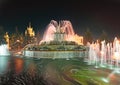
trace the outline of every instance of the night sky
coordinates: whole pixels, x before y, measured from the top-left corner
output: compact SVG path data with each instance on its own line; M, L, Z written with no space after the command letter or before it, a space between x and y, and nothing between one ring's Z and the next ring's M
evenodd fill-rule
M36 32L39 31L40 31L42 37L42 33L45 31L46 27L52 19L57 20L55 21L64 20L70 20L73 26L75 32L80 35L84 35L83 34L88 27L94 35L94 37L96 37L100 35L103 29L110 37L119 36L120 36L120 1L118 0L70 0L72 1L66 0L68 1L62 0L57 1L59 0L54 1L50 0L0 0L0 27L3 27L5 31L8 31L9 33L14 32L16 27L17 27L19 31L24 33L25 30L28 25L29 22L31 22L33 27Z

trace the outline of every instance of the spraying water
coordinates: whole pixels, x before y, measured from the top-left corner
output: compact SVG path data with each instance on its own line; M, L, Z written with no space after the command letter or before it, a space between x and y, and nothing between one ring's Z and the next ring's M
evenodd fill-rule
M112 42L114 43L108 43L106 44L105 40L103 41L101 41L101 45L98 44L100 43L93 43L89 45L89 50L88 54L89 52L88 60L89 62L87 63L92 64L91 62L95 61L99 63L96 64L100 63L98 64L103 67L103 66L106 67L110 66L110 67L112 70L114 66L114 71L116 68L116 71L119 71L120 69L120 64L119 66L120 58L120 44L119 40L115 37L114 41Z
M67 41L73 41L79 44L83 44L83 37L79 36L76 34L75 33L73 29L73 27L70 21L65 20L61 21L58 23L54 20L51 20L51 21L48 25L45 32L44 33L43 38L40 42L40 43L43 42L49 42L54 40L54 33L57 33L55 32L59 33L63 33L64 35L64 40Z
M2 44L4 45L0 45L0 56L6 55L10 55L8 48L6 44Z

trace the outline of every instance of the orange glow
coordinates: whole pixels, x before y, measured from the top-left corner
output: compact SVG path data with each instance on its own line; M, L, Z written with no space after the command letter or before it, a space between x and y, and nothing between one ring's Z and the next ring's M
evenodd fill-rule
M109 75L110 81L116 80L116 78L115 74L111 74Z
M22 71L23 67L23 60L18 58L19 59L15 59L15 69L16 73L20 73Z
M79 45L83 45L83 36L80 36L76 34L75 33L74 38L75 42L79 44Z
M119 60L120 58L120 56L118 52L114 52L114 54L112 58L116 60Z

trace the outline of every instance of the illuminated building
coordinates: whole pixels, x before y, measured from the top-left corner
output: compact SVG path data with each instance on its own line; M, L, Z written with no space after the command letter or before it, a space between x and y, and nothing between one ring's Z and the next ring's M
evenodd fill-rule
M32 27L31 28L31 23L29 23L29 27L28 25L26 32L25 30L25 36L34 37L35 35L35 33Z
M35 43L36 39L35 37L35 33L32 26L31 27L31 23L29 23L29 25L25 31L25 44L28 45L26 44L31 44Z

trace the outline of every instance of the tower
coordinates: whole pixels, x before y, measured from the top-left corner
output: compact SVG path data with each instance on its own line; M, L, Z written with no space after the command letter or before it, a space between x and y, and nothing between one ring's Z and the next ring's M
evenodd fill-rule
M35 32L34 31L32 25L31 27L31 23L29 23L29 25L25 31L25 44L32 44L36 42Z
M28 25L26 32L25 30L25 36L34 37L35 35L35 33L32 27L31 28L31 23L29 23L29 27Z

